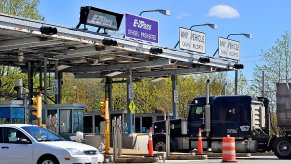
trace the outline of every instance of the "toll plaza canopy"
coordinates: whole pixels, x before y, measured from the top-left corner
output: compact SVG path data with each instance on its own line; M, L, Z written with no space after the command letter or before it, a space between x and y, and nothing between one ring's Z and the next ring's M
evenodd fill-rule
M73 28L68 28L23 18L1 14L0 17L0 64L27 68L27 62L31 62L34 72L41 68L38 62L44 59L51 61L57 61L59 65L49 68L49 71L72 72L76 77L83 78L102 78L111 73L115 74L114 78L125 78L127 75L126 70L132 69L132 78L153 77L157 77L184 74L200 73L207 72L216 72L234 70L235 61L220 58L210 57L206 55L198 54L192 52L161 47L158 47L150 43L121 37L120 38ZM56 28L58 33L48 34L40 31L42 27Z

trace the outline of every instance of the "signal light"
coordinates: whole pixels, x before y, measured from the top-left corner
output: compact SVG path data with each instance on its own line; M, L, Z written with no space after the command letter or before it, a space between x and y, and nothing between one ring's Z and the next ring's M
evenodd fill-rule
M106 46L117 46L117 41L115 40L105 38L102 40L102 44Z
M31 107L36 109L36 114L37 118L41 118L42 110L42 97L38 95L37 97L33 98L32 99L35 104L31 105L33 106Z
M105 105L103 101L101 101L100 103L100 107L101 113L102 111L101 117L105 118L105 111L106 113L105 109Z
M197 60L201 63L210 63L210 59L209 58L201 57Z
M32 99L35 104L31 105L33 106L31 107L36 109L36 112L32 112L32 114L36 116L38 120L38 125L41 126L42 126L42 96L41 94L37 96L38 97L32 98Z
M151 48L150 51L150 53L155 54L162 54L163 53L163 49L159 48Z
M58 30L57 32L57 28L48 26L42 26L40 29L41 34L50 35L52 35L57 34Z
M236 69L243 69L244 67L244 65L242 64L235 63L233 67Z

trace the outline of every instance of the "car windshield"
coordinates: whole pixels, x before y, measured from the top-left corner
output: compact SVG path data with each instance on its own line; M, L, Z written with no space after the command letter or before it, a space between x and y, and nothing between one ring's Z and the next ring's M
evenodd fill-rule
M27 127L22 127L22 128L38 141L40 142L47 141L60 141L64 140L63 138L52 132L44 128L43 128L36 126L25 126Z

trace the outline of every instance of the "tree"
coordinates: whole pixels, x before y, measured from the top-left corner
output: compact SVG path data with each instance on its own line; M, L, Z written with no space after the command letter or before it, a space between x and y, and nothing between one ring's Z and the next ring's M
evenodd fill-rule
M261 60L260 64L256 65L255 70L253 75L254 81L252 85L252 89L255 94L261 96L263 88L262 87L262 71L264 71L265 77L265 91L264 95L271 101L271 106L274 110L274 105L276 101L276 83L279 82L290 82L291 80L290 68L291 62L291 57L289 48L291 43L290 39L290 35L286 32L280 38L276 40L275 45L270 48L270 49L266 51L262 51L260 55Z
M274 131L277 126L276 117L277 117L275 112L276 110L276 83L281 82L290 82L291 80L290 70L291 60L290 50L289 49L291 41L290 40L290 35L286 32L280 38L276 40L275 44L271 48L266 51L262 51L260 55L261 61L255 68L253 76L254 80L251 87L254 94L258 96L264 95L264 97L268 98L270 102L269 107L271 115L271 122ZM265 77L265 83L264 94L263 91L262 79L263 79L262 75L262 71L264 71Z
M0 12L17 16L21 16L27 18L35 19L39 20L43 20L44 18L43 16L39 14L37 8L39 4L39 0L0 0ZM2 97L2 99L8 99L15 98L15 96L16 92L13 90L14 86L14 81L19 78L23 79L24 84L27 84L27 76L24 74L22 74L20 68L13 67L9 66L0 66L0 97Z
M26 18L34 19L39 20L44 20L44 17L39 13L38 8L40 1L38 0L0 0L0 10L3 14L4 13L12 15L19 16Z
M64 74L64 79L62 93L62 99L63 103L81 103L86 104L86 111L100 111L99 106L100 108L99 103L100 101L104 101L104 84L102 80L98 79L75 79L73 74L68 73Z
M15 84L14 83L15 79L22 79L24 80L23 83L27 83L27 78L26 74L21 73L19 68L17 68L9 66L0 66L0 97L3 97L0 99L8 99L17 98L16 92L14 89Z

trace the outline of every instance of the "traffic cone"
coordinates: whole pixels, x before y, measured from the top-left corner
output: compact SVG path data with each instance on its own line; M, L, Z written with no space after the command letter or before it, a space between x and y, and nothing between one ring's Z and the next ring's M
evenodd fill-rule
M223 143L222 150L222 162L236 162L236 158L235 145L235 139L234 137L230 137L228 134L227 137L223 137L223 141L222 145Z
M148 153L150 157L153 157L153 147L152 132L152 128L151 126L149 131L148 146Z
M198 137L198 143L197 154L203 154L203 148L202 141L201 128L199 128Z

